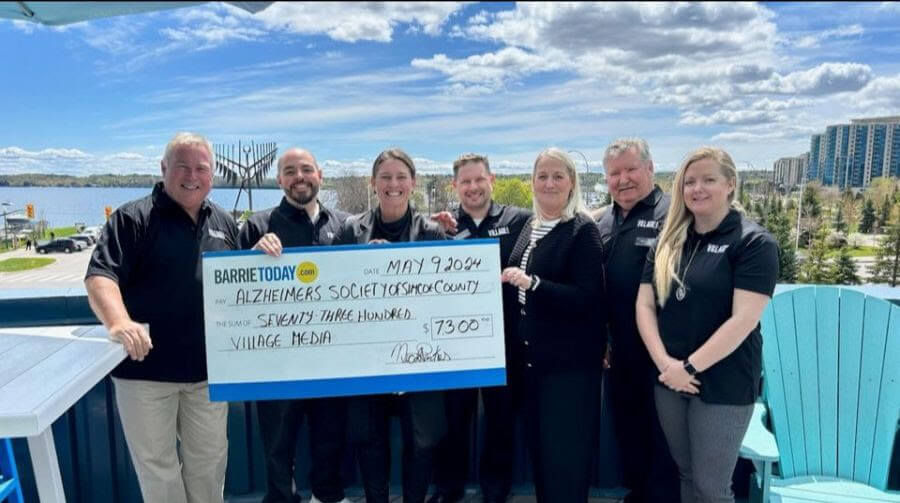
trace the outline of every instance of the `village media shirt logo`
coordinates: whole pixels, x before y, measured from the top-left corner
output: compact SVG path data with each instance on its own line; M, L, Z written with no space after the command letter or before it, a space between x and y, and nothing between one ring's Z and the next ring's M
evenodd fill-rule
M319 272L317 265L310 261L304 261L295 266L290 265L282 266L267 266L220 269L214 270L214 284L248 283L265 282L292 281L296 280L308 284L313 282L318 278Z

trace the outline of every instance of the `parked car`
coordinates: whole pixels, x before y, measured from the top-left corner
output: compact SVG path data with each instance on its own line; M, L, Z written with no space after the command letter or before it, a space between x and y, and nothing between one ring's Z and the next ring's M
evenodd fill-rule
M93 236L86 234L83 233L79 234L75 234L67 237L84 243L85 247L95 244L96 240Z
M44 254L49 252L58 251L62 251L66 253L70 253L74 251L79 251L83 249L83 246L78 242L69 238L58 238L44 244L40 244L35 247L36 252Z

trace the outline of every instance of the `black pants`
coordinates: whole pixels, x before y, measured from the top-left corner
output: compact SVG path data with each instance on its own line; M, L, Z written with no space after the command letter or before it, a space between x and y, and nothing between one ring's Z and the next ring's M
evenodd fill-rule
M607 374L609 379L611 404L625 485L630 491L625 501L629 503L679 502L679 483L678 470L671 456L658 419L654 398L654 370L648 357L646 361L628 360L614 353L612 367Z
M309 423L311 461L310 482L313 494L320 500L326 503L341 501L344 497L343 483L340 472L346 437L346 399L330 398L325 399L257 401L257 409L267 469L267 488L263 503L292 503L296 500L292 489L297 441L303 421L303 414L307 415Z
M593 458L597 448L600 390L602 374L600 369L580 369L537 374L530 370L524 370L521 389L522 410L533 468L537 503L584 503L588 499Z
M483 407L484 439L480 460L479 479L484 500L490 502L505 501L510 491L513 460L515 413L510 386L498 386L480 389ZM448 429L447 435L439 444L434 454L434 481L439 494L448 499L462 498L469 471L470 449L472 445L473 418L477 409L478 389L464 389L445 392L445 399Z
M391 460L390 449L390 426L391 416L396 413L400 419L403 444L402 467L403 503L423 503L431 480L433 450L446 431L444 399L442 392L423 392L400 395L381 395L354 397L350 403L351 438L355 445L367 503L387 503L389 499L389 485Z

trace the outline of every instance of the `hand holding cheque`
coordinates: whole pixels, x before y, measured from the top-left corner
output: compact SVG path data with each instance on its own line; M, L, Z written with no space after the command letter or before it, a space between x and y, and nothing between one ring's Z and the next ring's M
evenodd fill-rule
M220 252L204 254L203 267L206 344L211 398L215 400L239 400L350 395L506 384L499 255L496 240L469 240L368 246L362 245L286 249L278 256L267 256L259 251Z

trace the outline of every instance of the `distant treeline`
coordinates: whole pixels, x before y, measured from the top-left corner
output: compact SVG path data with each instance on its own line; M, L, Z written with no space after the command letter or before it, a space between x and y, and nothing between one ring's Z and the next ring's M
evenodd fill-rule
M17 174L15 175L0 175L0 186L15 187L151 187L162 178L158 175L148 175L134 174L126 175L104 174L84 176L37 174ZM771 179L773 171L756 170L754 171L741 171L740 176L744 182L757 183ZM598 172L582 173L582 182L588 189L602 178ZM666 188L670 187L674 172L657 171L656 175L657 181ZM266 178L259 187L277 189L277 184L274 178ZM222 188L231 186L222 178L216 177L214 181L214 187ZM343 177L332 178L326 177L324 187L329 189L332 182ZM526 179L530 178L528 173L516 175L506 175ZM422 174L425 178L432 175Z
M0 175L0 186L16 187L151 187L163 178L158 175L148 175L134 174L126 175L104 174L84 176L37 174L18 174L16 175ZM264 188L277 188L277 184L274 179L265 179L260 186ZM230 187L222 178L216 177L214 181L214 187Z

